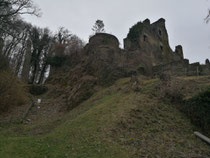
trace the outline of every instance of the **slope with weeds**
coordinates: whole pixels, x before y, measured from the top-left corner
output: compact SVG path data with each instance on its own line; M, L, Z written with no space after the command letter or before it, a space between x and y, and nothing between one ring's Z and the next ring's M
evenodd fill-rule
M149 80L143 80L139 92L133 91L128 78L117 81L113 86L108 88L99 90L88 100L78 106L62 117L57 119L55 123L56 126L46 133L39 135L34 135L31 129L37 128L30 124L13 124L13 127L9 126L2 126L0 129L0 155L5 158L41 158L45 157L50 158L70 157L79 158L107 158L150 157L196 157L201 156L206 157L210 157L209 146L193 136L193 131L196 129L184 115L177 110L175 106L166 103L159 99L159 92L155 89L159 83L159 79ZM43 127L50 126L46 123Z

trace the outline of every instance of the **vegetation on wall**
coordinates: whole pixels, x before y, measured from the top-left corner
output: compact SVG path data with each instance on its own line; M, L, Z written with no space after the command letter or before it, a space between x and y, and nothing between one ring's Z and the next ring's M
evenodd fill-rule
M141 33L142 33L143 27L143 23L142 22L138 22L138 23L131 27L127 36L131 41L132 42L137 42Z

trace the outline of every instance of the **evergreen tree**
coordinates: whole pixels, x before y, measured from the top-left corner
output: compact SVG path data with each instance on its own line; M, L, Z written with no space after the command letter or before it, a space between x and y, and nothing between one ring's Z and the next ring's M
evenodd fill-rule
M104 26L105 26L102 20L96 20L95 24L92 29L92 31L94 31L96 33L100 33L105 32Z

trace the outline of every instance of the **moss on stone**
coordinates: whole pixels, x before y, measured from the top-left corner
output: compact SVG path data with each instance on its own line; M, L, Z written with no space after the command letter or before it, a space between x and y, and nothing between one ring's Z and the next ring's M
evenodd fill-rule
M138 23L131 27L127 36L131 41L132 42L136 42L134 43L138 42L138 40L140 36L141 35L143 30L143 25L145 25L141 22L138 22Z

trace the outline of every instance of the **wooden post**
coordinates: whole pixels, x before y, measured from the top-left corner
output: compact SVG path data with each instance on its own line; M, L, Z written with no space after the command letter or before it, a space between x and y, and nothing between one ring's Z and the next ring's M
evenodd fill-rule
M30 105L26 110L21 119L21 123L23 123L23 122L26 118L31 110L35 105L35 103L32 97L30 95L29 97L31 101L31 104Z
M194 134L202 140L209 144L210 146L210 139L207 137L198 132L194 132Z
M196 70L197 72L197 76L199 76L199 67L197 65Z
M185 68L185 76L187 76L187 68Z

